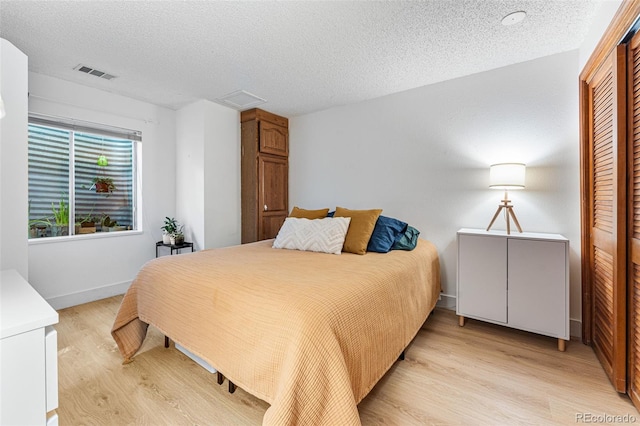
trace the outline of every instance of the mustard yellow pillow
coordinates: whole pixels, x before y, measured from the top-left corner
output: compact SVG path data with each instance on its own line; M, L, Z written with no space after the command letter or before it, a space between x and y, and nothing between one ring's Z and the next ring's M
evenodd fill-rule
M316 219L326 218L329 211L329 208L324 209L312 210L301 209L296 206L294 206L289 217L297 218Z
M343 248L343 251L358 254L365 254L367 246L373 232L376 222L383 209L359 210L351 210L337 206L334 217L350 217L351 221L348 229Z

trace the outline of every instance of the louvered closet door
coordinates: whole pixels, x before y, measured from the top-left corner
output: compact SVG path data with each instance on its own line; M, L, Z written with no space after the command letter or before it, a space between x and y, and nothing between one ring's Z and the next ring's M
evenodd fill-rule
M629 102L628 123L629 180L628 203L628 237L629 241L628 294L629 300L628 333L628 394L636 407L640 407L640 33L634 36L629 44L628 65L628 84L629 88L628 95Z
M585 147L588 158L588 207L589 253L582 253L589 256L588 287L587 295L590 299L590 339L594 350L616 390L620 392L626 392L626 309L625 284L626 258L625 254L626 236L626 135L625 117L626 109L625 96L626 86L625 81L626 63L625 46L618 46L606 60L591 80L587 81L588 99L588 147Z

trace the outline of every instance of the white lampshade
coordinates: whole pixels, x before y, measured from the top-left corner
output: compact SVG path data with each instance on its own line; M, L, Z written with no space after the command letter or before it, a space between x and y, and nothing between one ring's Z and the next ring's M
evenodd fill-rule
M489 188L510 190L517 189L523 189L525 186L525 164L521 163L501 163L497 164L490 165L490 181Z
M1 96L0 94L0 119L4 117L6 115L5 106Z

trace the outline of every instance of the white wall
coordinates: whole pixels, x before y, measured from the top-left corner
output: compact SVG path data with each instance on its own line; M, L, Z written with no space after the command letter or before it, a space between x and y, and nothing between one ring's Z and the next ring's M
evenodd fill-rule
M240 244L241 240L240 148L240 112L211 102L204 101L205 113L205 133L206 137L205 146L205 180L206 184L204 193L205 207L205 248L221 247Z
M193 242L196 250L201 250L205 243L204 208L204 141L205 137L204 128L204 109L201 101L185 106L176 112L176 150L175 154L176 168L176 220L184 226L185 240Z
M142 131L142 226L143 232L97 236L92 239L71 239L64 241L44 239L29 243L29 280L36 290L56 308L74 305L124 292L143 264L155 256L155 242L161 239L161 226L165 216L175 216L176 169L175 164L175 112L167 109L143 102L39 74L29 73L29 111L45 114L76 119ZM27 198L27 185L25 177L23 197ZM26 147L26 135L23 142Z
M601 2L588 32L585 37L579 51L579 71L581 71L592 53L599 42L618 9L622 3L622 0L607 0Z
M561 233L571 240L571 318L575 319L574 331L581 317L580 290L578 95L577 75L578 51L572 51L351 105L331 109L290 119L290 204L312 209L339 205L349 208L384 208L383 214L406 221L421 230L421 236L435 243L441 255L443 292L450 296L444 305L455 306L456 282L456 231L462 227L486 228L503 194L488 188L489 164L506 161L527 163L526 190L510 192L519 221L525 231ZM500 219L492 229L504 229L504 221Z
M185 226L185 238L193 240L196 250L240 244L240 136L239 113L235 110L208 101L202 100L184 107L177 112L176 161L177 172L176 219Z
M0 269L16 269L24 278L28 280L28 251L27 242L28 182L27 143L27 130L28 58L8 40L0 39L0 93L5 103L6 115L0 122Z

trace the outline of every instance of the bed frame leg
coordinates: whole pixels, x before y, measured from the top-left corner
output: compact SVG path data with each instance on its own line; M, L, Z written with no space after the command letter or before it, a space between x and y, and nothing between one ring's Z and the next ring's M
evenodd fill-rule
M402 352L399 357L398 360L402 361L405 360L405 351L402 351Z
M169 348L169 338L166 336L164 336L164 346L165 348Z
M228 392L232 394L236 391L237 386L230 380L228 382ZM224 376L221 372L217 371L217 384L222 385L224 381L225 377Z

